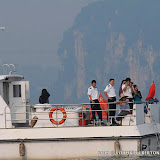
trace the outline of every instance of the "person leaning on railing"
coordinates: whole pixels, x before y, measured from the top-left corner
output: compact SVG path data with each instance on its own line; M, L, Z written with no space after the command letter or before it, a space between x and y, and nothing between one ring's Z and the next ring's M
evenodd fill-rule
M125 117L124 116L128 115L129 113L130 115L130 107L128 103L130 101L126 100L127 96L125 96L122 92L119 99L119 102L118 102L120 105L120 112L117 116L116 120L119 121L123 120L121 119Z

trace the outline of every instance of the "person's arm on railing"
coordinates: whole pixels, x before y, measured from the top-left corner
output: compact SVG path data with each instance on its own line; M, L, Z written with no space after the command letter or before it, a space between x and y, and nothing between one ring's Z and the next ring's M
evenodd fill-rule
M120 103L118 104L122 105L122 103L128 103L130 101L128 100L124 101L115 101L115 103Z

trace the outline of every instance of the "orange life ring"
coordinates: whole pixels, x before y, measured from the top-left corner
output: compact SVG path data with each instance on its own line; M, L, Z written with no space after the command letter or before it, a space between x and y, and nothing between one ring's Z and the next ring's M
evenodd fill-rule
M49 114L49 118L52 123L58 125L56 124L60 124L64 123L67 117L65 110L61 107L55 107L51 109ZM58 121L58 122L53 119L52 115L55 110L59 110L63 113L63 117L61 121Z

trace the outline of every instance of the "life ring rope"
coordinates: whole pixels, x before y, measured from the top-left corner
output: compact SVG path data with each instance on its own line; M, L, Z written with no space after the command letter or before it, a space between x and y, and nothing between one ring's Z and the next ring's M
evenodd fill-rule
M61 107L55 107L51 109L49 113L49 118L52 123L58 125L56 124L60 124L64 123L67 117L66 111ZM53 117L53 112L57 110L59 110L63 113L63 117L62 120L58 121L54 120Z

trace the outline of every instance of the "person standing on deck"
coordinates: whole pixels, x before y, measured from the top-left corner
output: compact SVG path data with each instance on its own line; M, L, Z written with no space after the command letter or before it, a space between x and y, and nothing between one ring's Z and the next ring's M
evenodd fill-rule
M115 102L116 100L116 95L114 85L114 79L110 79L109 82L109 83L106 87L104 91L104 93L108 99L108 102ZM115 118L114 118L116 111L117 110L112 110L108 112L108 116L112 116L109 120L109 122L112 118L112 121L111 121L113 125L114 125L118 124L115 122ZM112 109L116 109L116 104L109 104L109 110Z
M134 102L135 102L138 103L136 102L140 103L142 98L141 92L138 90L138 86L137 85L133 85L134 90L133 94Z
M39 98L39 103L42 104L48 103L49 105L49 99L50 95L46 89L43 89L40 97Z
M134 93L131 80L130 78L126 78L126 83L122 85L122 89L125 96L127 96L127 99L131 102L132 102L132 103L130 103L129 103L131 111L133 109L133 96L132 94Z
M101 110L101 109L98 99L98 90L96 86L96 82L97 81L93 80L91 81L91 85L88 89L88 96L91 104L92 114L92 119L95 120L96 120L95 111L93 110ZM97 113L100 121L101 120L102 122L102 111L97 111ZM96 103L98 104L93 104Z

